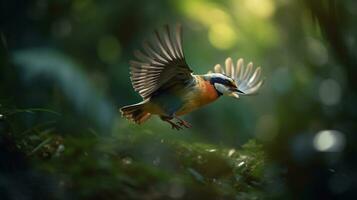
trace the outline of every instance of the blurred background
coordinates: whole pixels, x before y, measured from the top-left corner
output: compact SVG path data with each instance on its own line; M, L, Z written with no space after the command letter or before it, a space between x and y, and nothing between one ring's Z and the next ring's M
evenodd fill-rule
M146 199L354 199L357 176L356 166L357 78L357 2L352 0L296 0L182 0L178 1L110 0L101 1L85 0L29 0L0 1L0 195L7 199ZM129 62L133 57L133 50L141 48L142 41L152 36L154 30L166 25L183 24L183 46L187 62L197 74L203 74L212 69L215 64L223 64L226 57L244 58L245 63L252 61L255 66L262 66L265 83L258 95L239 99L224 98L184 117L193 124L193 128L177 132L155 117L139 127L120 117L118 110L121 106L141 101L140 97L132 88L129 77Z

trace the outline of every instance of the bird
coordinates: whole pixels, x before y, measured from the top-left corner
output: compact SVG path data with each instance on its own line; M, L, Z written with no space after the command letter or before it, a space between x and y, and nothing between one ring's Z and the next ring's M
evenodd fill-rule
M159 30L155 29L152 41L144 40L142 46L142 50L135 50L133 55L137 58L130 61L130 77L133 88L143 99L141 102L119 108L123 117L137 124L141 124L148 120L152 115L158 115L161 120L170 124L172 129L179 130L185 128L192 128L191 124L180 117L215 101L224 95L238 99L243 96L256 94L263 84L263 80L261 77L261 66L254 69L252 61L246 67L242 58L238 59L235 67L232 60L229 56L225 61L225 71L220 64L216 64L211 72L201 75L195 75L187 63L184 55L182 41L182 24L177 24L174 31L171 30L169 25L165 25Z

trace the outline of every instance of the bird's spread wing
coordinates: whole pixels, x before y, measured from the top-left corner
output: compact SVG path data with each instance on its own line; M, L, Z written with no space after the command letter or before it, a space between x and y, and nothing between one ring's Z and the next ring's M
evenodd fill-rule
M181 25L177 25L175 33L171 34L170 28L167 24L161 34L157 31L155 31L154 41L154 45L146 41L143 44L143 51L138 50L133 53L138 60L138 61L134 60L130 62L131 67L130 68L131 80L134 90L136 91L145 99L149 98L152 94L165 84L169 82L185 82L193 78L191 74L192 71L186 63L184 56L182 45L182 29Z
M257 93L257 92L262 85L263 81L261 77L261 67L257 67L254 71L253 63L251 62L246 66L244 66L243 60L242 58L237 60L237 63L235 68L231 58L227 58L225 61L225 72L223 69L220 64L215 65L214 70L215 73L220 73L225 75L235 80L237 86L239 90L243 92L242 95L251 95Z

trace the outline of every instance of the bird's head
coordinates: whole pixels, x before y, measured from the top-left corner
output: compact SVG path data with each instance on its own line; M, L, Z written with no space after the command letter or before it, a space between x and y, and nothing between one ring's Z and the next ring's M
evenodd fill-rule
M243 92L239 90L234 80L231 78L222 74L218 73L211 73L206 75L211 84L215 87L216 91L221 95L225 95L234 97L235 98L239 98L239 94L244 94Z

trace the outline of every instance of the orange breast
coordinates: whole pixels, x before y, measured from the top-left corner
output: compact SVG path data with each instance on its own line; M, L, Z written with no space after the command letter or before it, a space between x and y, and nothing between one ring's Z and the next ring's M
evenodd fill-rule
M203 106L216 100L219 96L216 90L213 85L211 85L209 81L206 81L201 78L197 79L198 83L196 87L185 96L185 102L182 108L175 114L179 115L183 115Z
M216 90L212 84L208 81L203 81L200 87L202 88L201 93L200 91L199 99L200 103L204 105L205 104L209 103L217 99L219 96Z

